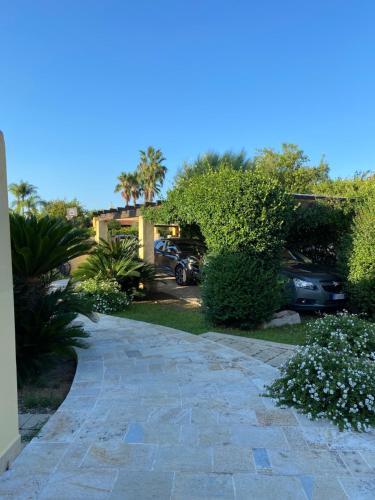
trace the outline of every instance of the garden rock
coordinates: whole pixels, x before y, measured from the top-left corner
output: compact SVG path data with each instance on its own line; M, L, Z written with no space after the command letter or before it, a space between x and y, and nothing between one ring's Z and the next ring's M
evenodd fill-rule
M284 310L274 314L272 319L268 322L261 323L263 329L282 326L286 325L301 324L301 319L299 313L291 310Z

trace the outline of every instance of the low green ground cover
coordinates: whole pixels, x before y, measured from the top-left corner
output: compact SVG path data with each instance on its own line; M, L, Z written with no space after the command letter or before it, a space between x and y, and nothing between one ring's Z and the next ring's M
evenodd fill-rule
M209 331L213 331L246 337L291 344L304 344L306 327L304 323L296 325L260 330L241 330L229 327L225 328L211 325L205 318L200 308L182 304L178 301L165 303L161 302L138 302L133 303L125 311L115 314L118 316L135 320L166 326L195 334L201 334Z

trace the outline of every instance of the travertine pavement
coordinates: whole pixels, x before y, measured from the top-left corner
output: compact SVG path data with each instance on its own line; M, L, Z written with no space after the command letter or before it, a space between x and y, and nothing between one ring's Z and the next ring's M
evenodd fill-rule
M174 499L268 499L375 499L375 433L362 434L342 433L326 421L312 422L291 410L275 408L272 400L260 396L264 385L277 376L277 369L249 355L212 340L161 326L101 315L99 323L86 322L87 329L91 331L90 349L80 350L77 373L68 397L35 438L28 444L9 470L0 477L0 498L71 500L82 499Z

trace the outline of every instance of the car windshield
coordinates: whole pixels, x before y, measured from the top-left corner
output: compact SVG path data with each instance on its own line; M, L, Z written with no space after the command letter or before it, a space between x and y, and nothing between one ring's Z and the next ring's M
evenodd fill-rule
M192 242L179 242L177 245L180 252L187 254L199 256L203 255L205 250L203 245L197 242L198 243Z
M300 263L311 264L312 262L310 259L301 253L295 250L288 249L284 249L282 258L283 262L288 263L294 263L298 262Z

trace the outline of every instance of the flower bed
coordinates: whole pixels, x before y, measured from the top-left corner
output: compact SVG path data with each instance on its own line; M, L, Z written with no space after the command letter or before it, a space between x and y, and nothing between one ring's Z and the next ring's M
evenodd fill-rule
M335 316L326 316L308 325L307 345L300 348L296 354L281 370L281 377L267 388L267 395L275 398L278 405L286 405L294 407L312 419L327 417L341 429L365 431L375 423L375 410L374 406L375 384L375 325L356 316L342 313Z
M132 296L128 293L122 292L120 286L115 279L110 279L90 278L78 284L76 288L76 291L87 299L92 301L94 311L107 314L124 310L131 302Z

